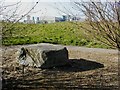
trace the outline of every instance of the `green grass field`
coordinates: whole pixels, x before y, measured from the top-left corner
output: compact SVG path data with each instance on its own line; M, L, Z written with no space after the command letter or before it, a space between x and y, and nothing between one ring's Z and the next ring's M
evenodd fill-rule
M45 43L62 44L66 45L83 46L89 47L102 48L108 48L108 47L100 43L97 42L99 41L95 41L95 40L91 38L91 36L86 35L84 30L82 29L80 29L80 25L84 24L84 22L80 23L74 24L70 22L57 22L59 23L43 24L28 24L16 23L12 28L10 31L11 34L9 34L9 30L4 34L2 42L3 45L15 45L30 44L41 43Z

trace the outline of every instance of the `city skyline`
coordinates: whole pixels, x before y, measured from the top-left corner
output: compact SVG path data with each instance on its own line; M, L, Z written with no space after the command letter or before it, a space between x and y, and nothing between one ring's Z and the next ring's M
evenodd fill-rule
M56 0L58 1L54 0L53 1L49 0L45 0L43 3L43 0L40 0L40 1L36 7L34 7L34 9L28 14L35 17L39 17L37 16L46 18L49 17L53 17L69 14L73 14L73 12L75 16L76 15L80 14L80 12L73 9L72 7L72 3L68 1L71 1L69 0ZM15 11L16 7L17 7L16 13L17 17L20 17L29 11L35 4L37 0L29 0L26 2L25 2L26 0L24 2L20 2L17 6L12 6L4 10L3 14L2 12L3 16L0 17L2 17L6 15L7 13L5 12L9 12L9 16L10 15ZM10 0L6 0L4 3L4 6L15 4L18 3L14 1L18 1L16 0L11 2ZM64 8L68 8L67 9L71 11L69 12ZM24 17L23 19L25 19ZM29 1L31 2L28 2ZM50 2L47 2L48 1ZM62 2L59 2L60 1Z
M27 18L22 21L24 23L31 23L35 24L42 23L51 23L58 22L71 21L81 21L83 20L79 17L81 16L75 16L67 15L63 15L60 17L54 17L50 20L51 19L46 19L45 17L45 19L41 17L33 17L35 16L31 17L30 15L28 15L25 17Z
M78 10L76 10L72 7L74 7L73 5L73 1L77 1L75 0L40 0L40 1L38 0L12 0L14 1L9 0L5 0L3 6L12 5L12 4L16 4L17 1L22 1L16 6L12 6L4 10L0 16L0 19L1 21L4 16L13 14L13 13L17 7L16 14L17 18L21 17L21 16L26 14L36 3L38 1L39 1L39 2L30 13L27 14L30 15L31 17L35 16L33 17L43 17L45 19L52 19L54 17L58 16L58 17L62 15L66 15L71 14L75 16L81 16L81 18L85 18L85 16ZM23 20L27 17L25 17L21 20ZM92 0L95 1L99 1L97 0ZM105 0L100 0L103 1L107 1ZM1 6L3 5L0 2ZM88 1L90 0L86 0L84 1ZM79 1L81 0L76 0ZM113 1L115 0L110 0Z

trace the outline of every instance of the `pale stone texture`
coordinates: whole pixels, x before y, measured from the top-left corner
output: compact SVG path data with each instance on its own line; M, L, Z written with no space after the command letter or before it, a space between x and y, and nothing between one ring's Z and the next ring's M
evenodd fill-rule
M41 45L37 46L29 46L23 47L25 50L26 54L26 58L27 59L23 60L19 58L18 60L20 64L24 64L25 65L38 67L43 68L48 68L60 66L66 65L68 62L68 49L67 51L66 47L60 46L44 45ZM22 50L18 51L21 52L21 51ZM20 57L20 54L19 55Z

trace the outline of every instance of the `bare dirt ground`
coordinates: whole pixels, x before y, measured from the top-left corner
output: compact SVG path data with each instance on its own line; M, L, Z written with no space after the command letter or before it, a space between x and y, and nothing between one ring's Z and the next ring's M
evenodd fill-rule
M3 47L0 49L2 52L2 66L1 64L2 70L2 89L5 90L44 90L48 89L53 90L87 90L119 90L118 75L118 52L117 50L103 49L90 48L71 46L66 46L69 52L69 59L70 65L69 65L58 67L47 69L41 70L43 69L31 67L27 67L25 68L25 72L26 73L22 74L22 70L21 66L17 63L16 58L16 54L15 54L18 49L19 48L23 46L10 46L8 47ZM46 44L44 45L48 45L50 44Z

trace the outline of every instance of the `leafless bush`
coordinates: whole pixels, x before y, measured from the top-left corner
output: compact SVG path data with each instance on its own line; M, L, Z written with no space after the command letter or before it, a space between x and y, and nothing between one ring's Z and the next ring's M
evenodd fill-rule
M120 2L94 2L90 1L92 2L74 2L74 3L78 10L81 10L82 12L86 17L86 22L88 23L89 27L81 26L83 28L87 31L87 33L94 37L96 39L107 45L111 46L112 48L116 48L120 50Z
M0 3L0 20L1 18L0 23L2 24L1 27L2 25L1 30L2 38L4 39L6 37L11 37L12 35L12 30L14 30L14 27L13 26L28 15L32 12L32 11L38 4L40 0L38 0L38 2L36 2L32 7L31 6L29 10L23 12L25 13L21 14L20 13L20 8L24 8L22 6L22 1L21 0L18 2L11 3L9 4L5 4L7 3L3 0L1 0Z

